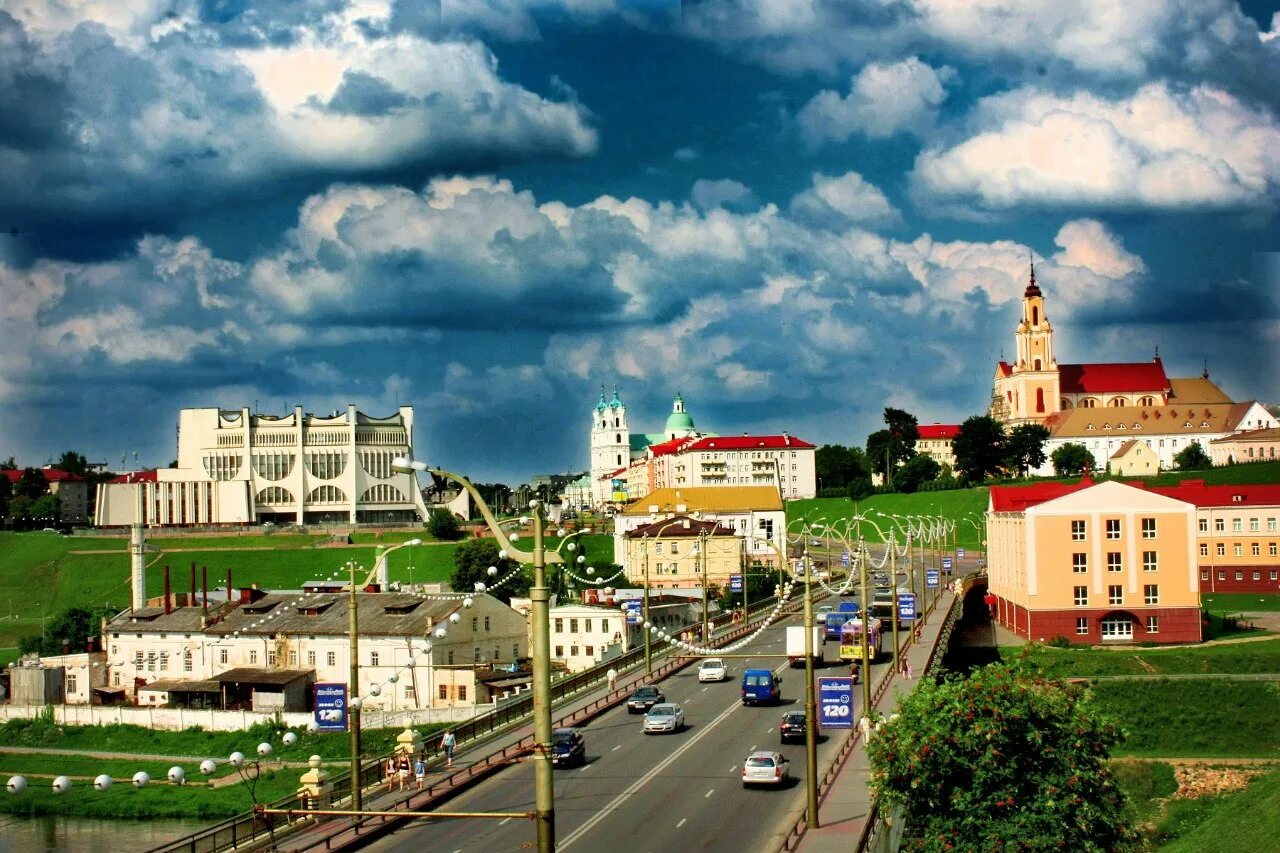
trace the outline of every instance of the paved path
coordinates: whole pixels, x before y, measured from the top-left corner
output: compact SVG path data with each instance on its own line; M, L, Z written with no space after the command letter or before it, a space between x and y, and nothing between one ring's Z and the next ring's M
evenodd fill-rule
M806 831L797 849L811 853L848 853L854 849L863 832L872 804L868 783L870 772L866 751L860 739L818 806L819 828ZM926 669L938 640L942 624L955 596L948 589L940 596L936 607L922 626L920 640L907 646L904 656L911 666L917 679ZM913 689L917 681L904 677L896 667L889 675L890 683L873 708L886 716L894 712L900 697Z

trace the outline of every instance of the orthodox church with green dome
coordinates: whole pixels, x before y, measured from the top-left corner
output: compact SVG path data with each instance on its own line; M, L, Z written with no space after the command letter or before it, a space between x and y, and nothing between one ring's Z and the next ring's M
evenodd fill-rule
M615 384L611 400L607 399L602 385L599 401L593 410L590 435L592 506L599 506L607 502L626 498L617 496L608 475L621 471L619 478L625 482L625 469L636 459L644 458L649 446L680 438L695 438L705 435L696 429L693 419L686 409L682 395L677 391L673 403L672 410L661 433L632 433L628 422L627 407L620 398Z

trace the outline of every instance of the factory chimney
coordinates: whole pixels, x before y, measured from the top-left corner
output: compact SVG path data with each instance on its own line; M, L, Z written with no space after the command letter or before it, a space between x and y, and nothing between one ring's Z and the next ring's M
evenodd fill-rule
M131 586L132 590L131 605L134 611L140 610L146 606L146 594L145 571L146 563L145 540L142 524L132 524L131 529L130 551L131 557Z

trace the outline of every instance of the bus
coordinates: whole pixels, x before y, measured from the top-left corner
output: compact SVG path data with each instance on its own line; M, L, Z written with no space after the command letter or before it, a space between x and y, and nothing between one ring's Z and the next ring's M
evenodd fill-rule
M882 619L892 627L888 620L897 618L899 610L894 602L895 596L900 600L902 595L911 593L911 589L899 587L895 590L888 588L880 588L876 590L870 610L871 616ZM905 628L909 627L910 620L904 620L898 619L898 628Z
M859 618L854 618L845 623L841 630L839 650L841 661L862 660L862 643L863 621ZM871 662L877 661L881 655L882 623L880 619L873 618L868 621L867 645L868 653Z

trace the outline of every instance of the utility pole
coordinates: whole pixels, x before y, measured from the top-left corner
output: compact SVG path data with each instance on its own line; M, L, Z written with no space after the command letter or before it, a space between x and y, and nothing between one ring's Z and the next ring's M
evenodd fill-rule
M347 565L350 573L349 596L349 666L348 719L350 730L352 809L358 813L363 808L361 780L361 708L358 700L359 694L358 671L359 636L358 631L358 602L356 590L356 561L348 560ZM356 816L353 821L360 820Z
M816 773L817 761L816 731L817 719L814 678L813 641L814 618L812 601L811 562L808 552L809 542L808 526L801 529L804 537L803 561L804 571L804 640L806 695L805 709L806 761L807 824L809 828L818 828L818 806Z

